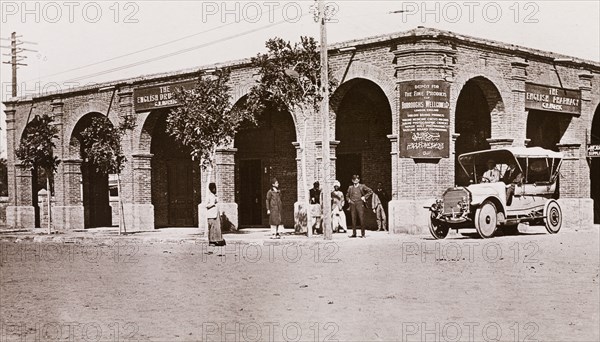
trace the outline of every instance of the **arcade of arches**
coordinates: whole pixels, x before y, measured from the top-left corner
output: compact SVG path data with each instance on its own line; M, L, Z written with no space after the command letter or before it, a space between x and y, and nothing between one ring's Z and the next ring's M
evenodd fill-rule
M561 55L434 29L418 28L393 36L383 36L349 41L332 50L330 67L341 83L330 99L331 119L330 169L346 190L352 174L359 174L363 183L374 189L380 181L389 196L389 214L391 230L397 233L423 233L430 217L424 207L449 186L468 183L454 157L467 152L491 148L538 146L564 154L560 180L560 205L564 207L565 226L588 225L593 211L597 222L600 203L600 158L585 158L585 145L599 143L600 64L572 57L569 61ZM12 98L5 102L9 201L6 206L7 225L30 228L44 216L35 212L32 194L44 185L35 186L37 173L22 167L14 153L30 114L50 113L60 130L57 150L62 161L55 175L55 224L67 230L109 225L116 222L108 191L112 185L109 175L98 174L87 162L81 150L81 133L95 116L106 115L114 124L120 117L135 115L138 126L124 138L123 148L128 160L122 175L122 196L128 228L139 231L162 227L203 225L201 200L205 186L200 166L165 133L165 119L172 105L171 91L179 86L192 84L198 76L198 68L140 77L25 97ZM238 227L265 227L268 222L264 201L272 177L278 177L283 194L283 224L288 227L294 226L304 195L302 171L306 165L307 183L322 180L322 122L318 112L306 118L306 135L302 117L268 108L258 119L257 125L243 127L229 146L222 146L216 152L214 175L223 215ZM429 95L418 95L414 106L444 106L444 111L434 116L420 115L417 130L439 132L431 135L413 135L423 144L407 145L407 130L403 130L408 113L402 101L412 96L399 91L407 84L427 85L437 83L450 87L439 102L426 100ZM245 94L254 82L254 69L249 60L198 67L206 72L225 65L232 69L231 88L236 98ZM420 155L404 153L416 147L433 150ZM426 139L444 139L429 143Z

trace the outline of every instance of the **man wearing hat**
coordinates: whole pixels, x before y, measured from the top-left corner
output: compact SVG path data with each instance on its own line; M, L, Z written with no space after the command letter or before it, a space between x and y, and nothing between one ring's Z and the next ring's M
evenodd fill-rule
M501 181L500 180L500 171L496 168L496 164L494 160L490 159L486 163L488 170L483 174L482 178L482 182L487 182L492 183Z
M364 209L366 200L373 194L373 191L365 185L360 183L360 179L359 175L352 175L352 185L350 185L346 194L346 199L349 204L350 208L352 222L353 234L349 237L356 238L356 229L357 221L360 221L361 234L361 238L365 237Z

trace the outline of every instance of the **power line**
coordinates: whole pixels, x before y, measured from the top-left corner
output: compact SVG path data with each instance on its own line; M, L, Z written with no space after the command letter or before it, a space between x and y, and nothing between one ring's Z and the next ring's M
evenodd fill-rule
M168 45L203 34L218 30L233 24L237 24L237 22L232 22L222 25L209 29L169 41L128 53L85 65L73 68L55 73L42 76L35 78L38 79L42 79L63 74L70 72L79 70L94 66L119 59L137 54ZM265 9L260 13L261 15L269 11L269 9ZM24 82L30 82L36 79L31 79Z
M248 34L272 27L280 24L286 22L286 19L254 29L246 31L223 38L199 45L177 51L148 59L114 68L70 79L64 82L74 82L89 78L103 75L130 68L178 55L199 49L225 41L231 40ZM303 14L300 17L307 15Z

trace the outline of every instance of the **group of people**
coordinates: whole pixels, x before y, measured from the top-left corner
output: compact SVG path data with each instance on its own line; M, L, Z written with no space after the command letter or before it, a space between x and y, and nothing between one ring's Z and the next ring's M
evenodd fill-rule
M332 221L333 231L343 233L347 232L346 214L345 216L344 207L347 202L350 213L353 232L351 238L357 237L356 233L357 225L361 230L361 237L365 238L365 227L364 214L365 208L370 208L375 214L377 223L378 231L388 230L387 225L387 217L385 207L389 199L385 191L381 182L379 182L375 191L365 185L360 183L360 177L357 175L353 175L352 182L345 195L340 189L341 185L339 181L334 181L331 196L332 214ZM315 222L311 228L315 234L322 232L322 208L318 205L322 203L322 194L320 188L320 184L318 181L313 184L313 188L309 192L311 208L311 215L315 218Z
M351 215L352 233L349 237L356 238L357 225L361 229L361 237L365 238L365 230L364 211L367 206L376 214L378 231L388 230L385 206L389 199L380 181L375 191L360 182L359 175L353 175L352 182L345 195L340 189L340 182L336 180L333 184L334 188L331 194L333 232L343 233L347 232L346 216L344 210L345 203L347 203ZM266 207L272 238L277 239L281 237L280 233L283 229L282 218L282 203L278 180L272 177L271 186L266 195ZM217 207L218 199L216 195L216 183L210 183L206 202L209 244L215 246L224 246L225 242L221 233L219 213ZM315 234L322 231L322 209L320 205L322 201L322 195L319 182L316 181L309 193L311 203L315 209L310 212L315 219L315 223L311 228Z

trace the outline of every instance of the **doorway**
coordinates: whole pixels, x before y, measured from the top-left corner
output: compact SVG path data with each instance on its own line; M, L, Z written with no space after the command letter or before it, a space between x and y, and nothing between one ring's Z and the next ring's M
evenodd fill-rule
M153 155L151 162L151 200L154 207L154 222L156 228L173 227L198 227L198 206L201 202L200 193L200 187L202 174L199 163L192 160L189 149L179 144L166 130L166 121L168 114L168 110L160 109L152 112L148 117L145 124L145 129L148 134L148 140L150 140L150 151Z
M336 171L337 179L340 183L341 187L340 190L345 194L347 189L352 183L351 179L354 174L358 174L361 178L362 183L362 155L359 153L350 153L348 154L338 154L336 162Z
M167 165L168 189L168 218L170 226L183 227L194 226L194 212L193 189L193 178L191 160L170 160Z
M261 160L241 160L239 172L240 178L240 226L251 227L262 226L263 222L262 216L263 210L262 189L263 189Z

